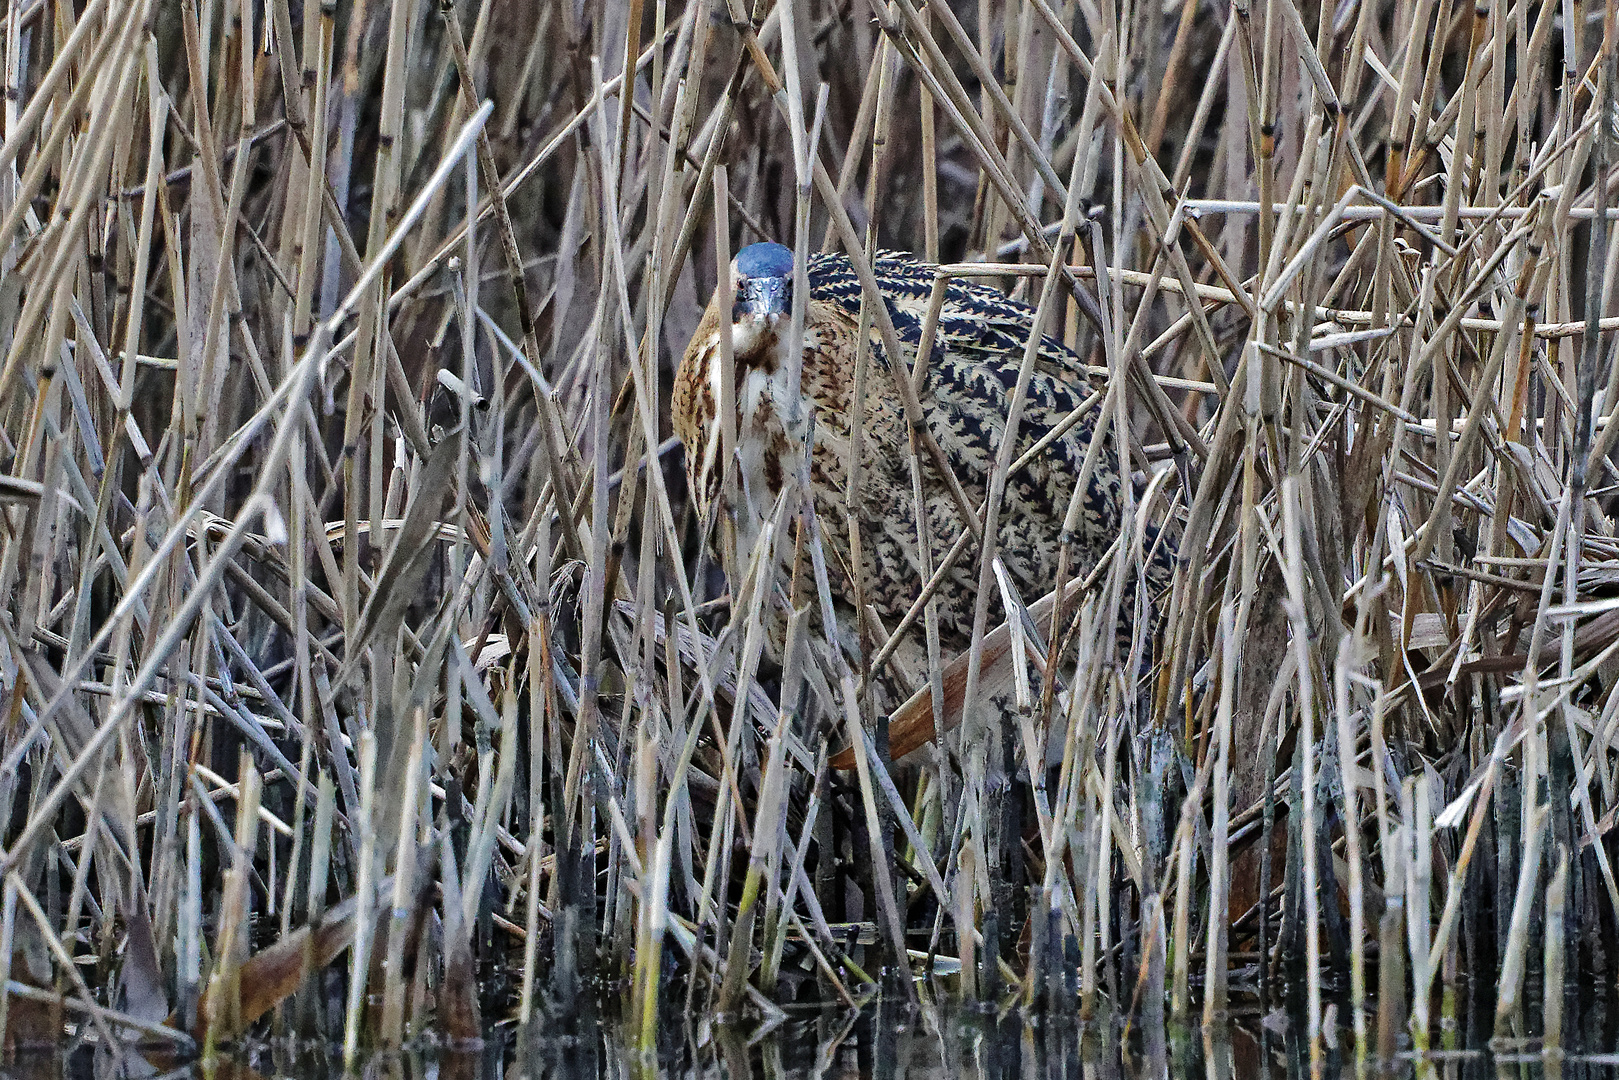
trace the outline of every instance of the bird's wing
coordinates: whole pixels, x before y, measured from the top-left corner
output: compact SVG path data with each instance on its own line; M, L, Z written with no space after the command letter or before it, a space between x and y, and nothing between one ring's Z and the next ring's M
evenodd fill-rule
M990 286L952 278L946 289L925 383L931 390L924 403L942 410L942 417L968 445L962 447L973 466L993 459L1000 437L1001 424L1017 382L1035 312L1031 307L1011 300ZM1043 335L1031 375L1018 444L1033 444L1086 402L1094 388L1081 358L1054 338ZM889 252L878 252L872 268L900 340L910 349L906 362L914 364L936 276L936 267ZM861 294L859 280L845 255L823 255L813 258L808 269L812 294L819 299L833 301L857 319ZM1058 455L1082 453L1090 437L1090 422L1085 422L1069 438L1059 439L1051 449ZM887 356L874 334L874 353L886 366ZM1068 466L1077 471L1081 462L1074 460Z
M962 484L979 499L999 453L1036 313L989 287L953 278L947 285L937 331L919 394L929 427ZM1019 456L1061 428L1040 453L1006 479L1002 550L1021 585L1034 588L1055 564L1055 546L1093 439L1099 401L1079 356L1051 337L1041 337L1029 381L1014 450ZM912 366L937 274L934 266L884 252L873 263L874 274ZM1123 491L1111 430L1101 445L1083 492L1076 536L1089 561L1099 557L1117 535ZM847 257L831 255L812 260L808 269L812 293L820 300L836 302L852 317L858 317L861 289ZM887 368L887 355L875 333L871 353Z
M958 357L970 365L986 367L1010 393L1023 357L1035 311L988 286L954 277L947 285L933 349L933 357ZM901 341L913 350L906 360L914 362L938 268L893 252L880 251L873 262L873 273ZM1072 407L1078 405L1093 388L1082 358L1051 336L1042 336L1030 392L1044 395L1046 382L1062 384L1051 388L1053 394L1068 389ZM811 257L808 273L811 292L818 299L835 302L852 317L858 318L862 287L846 255L827 254ZM1066 403L1053 398L1053 407Z

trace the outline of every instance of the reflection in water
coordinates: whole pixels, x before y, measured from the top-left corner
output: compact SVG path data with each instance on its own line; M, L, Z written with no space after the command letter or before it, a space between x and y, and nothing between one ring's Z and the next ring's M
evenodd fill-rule
M1007 1013L881 1000L859 1013L802 1010L769 1027L721 1026L702 1016L670 1015L661 1030L658 1061L640 1061L628 1029L611 1021L547 1027L503 1039L474 1054L429 1050L372 1056L354 1074L343 1074L339 1049L294 1052L284 1043L261 1044L210 1065L186 1066L129 1051L121 1061L89 1043L68 1047L58 1054L24 1054L0 1066L0 1080L141 1078L147 1080L276 1080L288 1078L379 1080L591 1080L733 1080L737 1078L843 1080L1337 1080L1619 1080L1619 1054L1568 1054L1560 1061L1543 1059L1535 1042L1497 1041L1492 1054L1478 1027L1459 1025L1450 1044L1418 1061L1407 1053L1385 1071L1372 1062L1357 1073L1353 1034L1345 1030L1323 1043L1316 1069L1301 1024L1289 1024L1284 1013L1244 1016L1218 1029L1170 1029L1162 1039L1148 1039L1117 1018L1087 1024ZM1587 1002L1577 1031L1590 1047L1614 1046L1601 1004Z

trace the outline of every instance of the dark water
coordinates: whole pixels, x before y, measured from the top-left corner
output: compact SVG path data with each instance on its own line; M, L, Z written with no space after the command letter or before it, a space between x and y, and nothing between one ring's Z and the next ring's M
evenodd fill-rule
M31 1053L0 1064L0 1080L138 1077L222 1080L347 1077L410 1080L502 1080L513 1077L641 1080L646 1077L727 1080L734 1078L871 1078L889 1080L1374 1080L1389 1077L1429 1080L1619 1080L1619 1044L1596 990L1587 989L1592 1000L1567 1032L1584 1050L1546 1054L1536 1039L1488 1040L1477 1025L1458 1021L1436 1026L1431 1053L1417 1054L1402 1031L1402 1050L1386 1068L1377 1059L1374 1033L1367 1058L1358 1065L1353 1031L1330 1029L1315 1049L1285 1011L1240 1015L1215 1029L1169 1027L1160 1038L1144 1038L1138 1025L1114 1018L1084 1024L1070 1018L1055 1023L1018 1013L881 1002L856 1013L830 1010L798 1011L772 1024L725 1026L701 1016L667 1016L660 1028L658 1060L648 1063L636 1052L633 1033L617 1021L581 1022L525 1032L499 1028L483 1050L466 1054L422 1045L400 1053L369 1055L350 1074L343 1071L340 1050L275 1042L242 1047L210 1064L179 1062L126 1049L122 1061L95 1045L69 1043L55 1053Z

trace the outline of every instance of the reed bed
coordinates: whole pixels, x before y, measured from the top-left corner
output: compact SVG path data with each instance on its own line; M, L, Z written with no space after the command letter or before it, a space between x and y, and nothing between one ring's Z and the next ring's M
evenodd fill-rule
M120 1056L138 1041L196 1053L260 1032L342 1041L347 1057L423 1035L475 1041L509 1022L547 1032L615 1011L648 1055L669 1016L768 1024L788 1005L939 993L1087 1018L1108 1009L1159 1041L1167 1019L1220 1019L1236 1002L1290 1000L1316 1054L1335 1025L1353 1030L1360 1055L1441 1045L1465 1000L1487 1000L1501 1047L1563 1046L1567 993L1619 973L1619 790L1619 466L1615 465L1614 8L1597 3L1040 0L629 0L607 3L12 0L5 12L4 144L0 144L0 755L0 1015L10 1047L74 1034ZM1012 688L1016 725L919 705L946 733L898 762L866 689L883 649L850 663L821 648L822 607L793 615L785 660L765 650L758 579L728 580L692 507L668 417L670 377L728 254L747 242L803 238L802 250L896 248L1062 308L1055 331L1086 358L1135 475L1114 555L1056 604L1016 594L969 541L1001 637L931 661L930 688L965 665ZM1125 648L1109 632L1152 522L1179 543L1174 587ZM809 567L828 523L793 509L781 523Z

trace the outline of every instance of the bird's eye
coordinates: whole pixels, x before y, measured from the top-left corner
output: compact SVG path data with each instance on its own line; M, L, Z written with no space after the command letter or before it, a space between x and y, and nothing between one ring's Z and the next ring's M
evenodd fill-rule
M773 277L742 277L738 279L735 300L733 307L733 321L739 320L745 316L760 317L771 315L785 315L791 310L792 298L792 280L790 276Z

